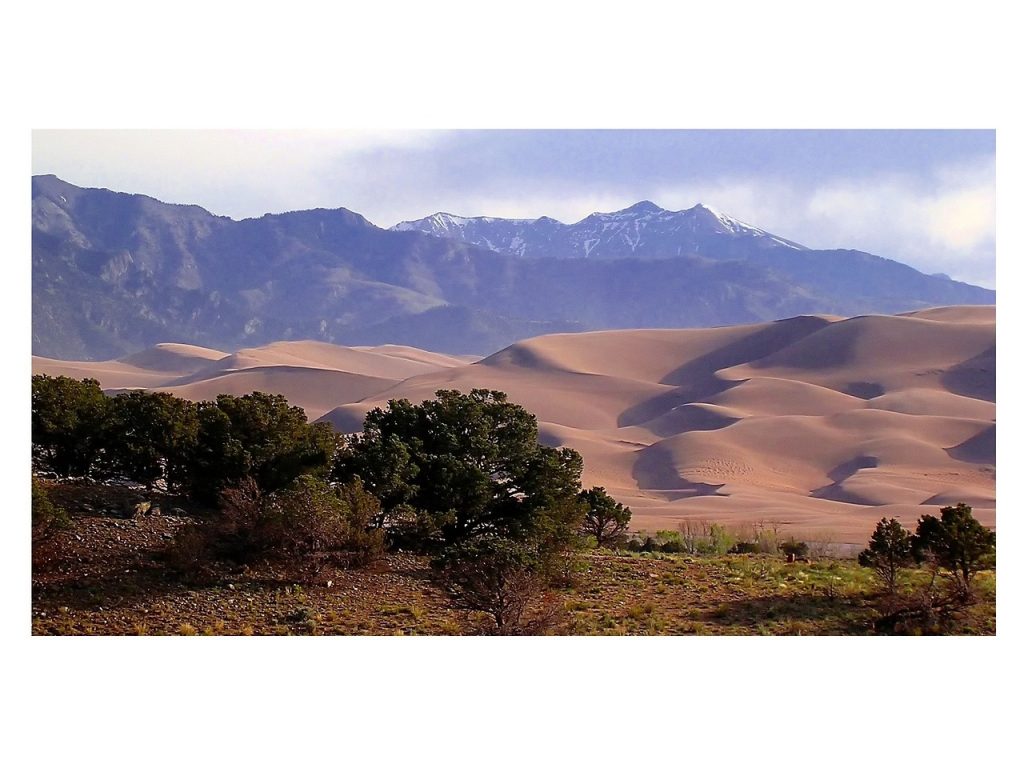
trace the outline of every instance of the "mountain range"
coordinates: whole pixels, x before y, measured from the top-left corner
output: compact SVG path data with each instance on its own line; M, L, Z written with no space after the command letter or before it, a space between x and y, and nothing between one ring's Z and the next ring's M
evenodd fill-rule
M853 250L813 250L703 206L673 213L646 201L614 213L595 213L570 226L547 217L531 220L459 217L442 213L384 230L346 208L289 212L236 221L191 205L172 205L142 195L76 187L51 175L32 178L32 354L55 358L87 360L116 358L165 341L232 349L284 340L307 339L353 345L403 344L454 354L487 354L520 339L556 332L645 327L702 327L766 321L803 314L849 315L908 311L936 305L995 303L995 292L919 271L893 260Z
M596 260L615 260L627 258L658 259L698 256L719 260L748 258L759 251L781 248L804 251L806 247L739 221L700 203L684 211L668 211L649 201L642 201L621 211L610 213L595 213L570 226L548 217L533 220L484 217L465 218L446 213L438 213L420 220L403 222L393 227L394 231L416 231L465 242L521 257L538 258L586 258Z

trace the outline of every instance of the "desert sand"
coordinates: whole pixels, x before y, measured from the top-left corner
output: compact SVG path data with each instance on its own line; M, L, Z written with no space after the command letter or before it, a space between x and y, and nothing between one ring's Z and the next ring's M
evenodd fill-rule
M110 395L136 387L167 392L191 400L212 400L220 393L238 395L259 391L282 394L293 404L302 407L313 421L339 404L354 402L383 391L411 377L469 363L476 359L462 356L450 356L404 346L345 347L314 341L276 342L231 353L181 344L162 344L118 360L97 362L83 361L62 361L33 356L33 373L95 378Z
M707 329L633 330L548 335L520 342L480 361L396 346L346 348L317 342L282 342L231 354L170 343L113 362L66 362L33 357L33 372L96 378L108 392L139 386L197 400L258 390L282 393L314 419L324 419L343 432L359 431L364 413L394 398L428 399L439 389L497 388L538 416L543 443L576 448L585 459L584 484L602 486L633 510L633 529L675 529L682 519L707 519L741 526L760 521L815 541L864 542L880 516L895 517L912 527L920 515L963 500L983 523L995 525L995 307L943 307L895 316L804 316L768 323Z

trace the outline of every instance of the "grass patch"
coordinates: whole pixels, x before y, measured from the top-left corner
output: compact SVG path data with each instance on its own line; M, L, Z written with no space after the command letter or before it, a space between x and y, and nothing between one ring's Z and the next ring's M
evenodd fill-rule
M186 586L164 577L157 562L147 560L173 530L173 524L158 517L143 521L152 531L114 519L77 516L68 531L59 531L47 544L68 555L33 562L32 632L41 635L459 635L479 632L480 617L457 605L432 581L428 559L404 553L390 553L374 568L327 570L314 583L294 584L294 576L257 565L214 573L208 584ZM872 634L886 631L994 635L996 573L980 572L975 582L975 601L926 624L904 623L892 629L880 624L888 605L874 573L850 560L811 557L809 562L786 563L781 553L696 554L616 550L584 552L574 586L552 592L558 620L555 633L588 635L791 634ZM933 578L928 570L910 568L901 573L900 594L909 600L927 590ZM122 555L115 537L139 536L137 548ZM109 563L89 558L93 551L109 552ZM745 536L766 541L772 536L755 530ZM946 590L946 578L936 579L937 589ZM661 537L674 542L676 531Z

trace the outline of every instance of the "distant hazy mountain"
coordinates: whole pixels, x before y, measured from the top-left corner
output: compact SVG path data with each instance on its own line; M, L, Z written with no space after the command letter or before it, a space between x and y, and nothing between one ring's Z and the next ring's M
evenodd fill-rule
M226 350L289 339L314 339L349 344L403 343L447 352L486 354L522 338L559 331L635 327L695 327L767 320L807 313L854 314L903 311L934 305L994 303L994 292L920 272L894 261L854 251L813 251L701 207L673 214L646 202L616 214L596 214L572 226L545 219L522 221L476 219L441 238L409 223L388 231L345 209L300 211L237 221L191 206L166 204L145 196L79 188L51 176L33 177L33 354L68 359L109 359L161 342L183 342Z

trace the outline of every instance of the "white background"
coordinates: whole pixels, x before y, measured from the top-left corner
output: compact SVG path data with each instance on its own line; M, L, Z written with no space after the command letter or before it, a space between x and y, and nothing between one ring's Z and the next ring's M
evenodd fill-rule
M2 199L4 358L2 601L4 756L29 765L205 765L280 764L621 765L651 762L776 765L1008 764L1019 759L1013 738L1019 722L1020 565L1019 390L1021 150L1019 26L999 2L732 2L676 3L436 2L363 4L178 2L143 10L139 2L43 2L7 8L0 45L3 68ZM550 638L528 639L434 638L31 638L29 618L30 129L59 127L446 128L466 127L913 128L997 128L999 200L998 280L1000 345L999 624L998 638Z

